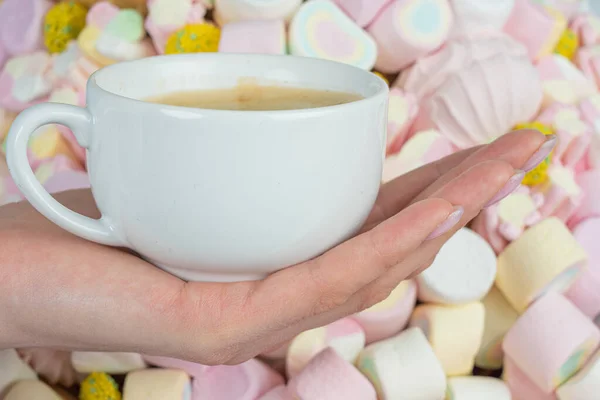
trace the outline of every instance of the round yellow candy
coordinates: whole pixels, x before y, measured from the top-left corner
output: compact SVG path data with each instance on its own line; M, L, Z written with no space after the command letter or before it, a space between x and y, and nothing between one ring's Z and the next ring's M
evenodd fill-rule
M204 52L217 52L221 33L219 28L214 25L206 23L200 24L190 24L173 33L168 39L165 50L165 54L195 53Z
M575 55L579 47L579 39L576 33L569 29L565 29L559 41L554 50L554 53L562 55L568 59L572 59Z
M388 79L381 73L377 71L373 71L373 73L383 79L387 84L389 86L390 83Z
M530 187L539 185L545 183L548 178L547 171L551 161L552 153L550 153L548 157L543 161L534 169L526 174L522 182L522 184ZM547 136L554 134L552 128L539 122L535 121L535 122L519 124L515 126L514 130L527 129L535 129Z
M95 372L88 375L81 384L79 396L79 400L121 400L121 393L119 392L118 385L110 375L100 372Z
M67 47L69 41L76 39L85 26L86 23L87 9L83 6L74 1L63 1L53 6L48 12L45 17L44 28L44 43L50 53L62 53Z

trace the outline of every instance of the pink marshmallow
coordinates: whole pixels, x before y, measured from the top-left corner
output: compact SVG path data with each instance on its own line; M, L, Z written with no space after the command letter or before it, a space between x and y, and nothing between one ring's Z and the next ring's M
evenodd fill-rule
M507 333L503 342L503 351L544 393L550 393L567 380L580 369L595 350L600 342L600 330L582 313L573 304L560 294L549 292L531 305Z
M296 400L289 391L287 387L283 385L281 385L274 388L264 395L257 400Z
M585 14L582 14L573 19L570 24L570 29L576 33L579 39L580 45L584 47L600 44L600 18L594 14L589 13Z
M369 381L351 364L342 358L332 349L329 348L316 355L301 373L291 379L288 385L289 390L300 400L326 399L337 400L357 399L366 400L374 400L377 398L375 389Z
M394 154L400 151L408 136L409 129L417 116L419 107L417 99L415 95L404 91L398 88L391 88L389 93L388 114L387 139L387 155Z
M564 15L567 20L571 20L580 10L582 1L580 0L544 0L544 4L547 6L557 10Z
M37 166L34 172L37 179L43 185L47 183L52 177L65 172L84 172L83 166L72 159L63 155L59 155L53 158L43 161Z
M54 175L45 182L44 187L51 194L65 191L82 189L86 189L91 187L88 174L83 171L64 171Z
M583 191L584 193L581 203L574 215L569 222L569 226L575 226L585 219L595 217L600 217L600 169L593 169L591 170L582 172L576 176L576 181Z
M232 22L224 25L221 29L221 35L219 43L219 52L228 53L280 54L281 55L286 53L286 34L284 20L258 20L256 21L246 21Z
M367 344L386 339L399 333L407 324L416 303L417 291L417 284L412 280L408 280L399 284L386 300L376 305L353 316L352 318L359 323L365 332L365 339Z
M51 67L51 56L45 52L42 51L9 59L0 74L0 106L15 112L19 112L35 104L43 102L47 100L52 90L53 82L47 73Z
M368 26L386 6L390 4L393 0L335 0L339 7L349 15L359 26L364 27Z
M596 45L598 46L593 46L581 48L577 53L576 58L576 62L580 69L589 80L594 83L597 88L600 88L600 45Z
M336 350L341 357L349 362L353 363L365 345L365 334L361 326L354 320L350 318L344 318L326 326L313 329L300 334L293 339L288 350L286 358L286 368L288 377L292 377L298 374L309 362L313 357L326 347L331 347Z
M548 106L554 103L559 103L573 105L589 96L593 95L596 91L596 87L570 60L563 56L558 54L552 54L542 58L537 62L536 67L542 82L544 95L544 102L543 106Z
M567 24L566 19L557 11L546 8L529 0L515 0L515 4L512 13L504 27L504 31L527 47L529 55L532 60L538 60L543 56L551 54L556 46Z
M447 40L452 24L452 13L448 0L437 0L426 2L418 0L398 0L388 5L372 23L367 29L378 44L378 55L376 63L376 69L385 73L395 73L408 66L418 59L428 54L441 46ZM432 26L433 21L435 21L435 26Z
M527 375L520 370L511 358L505 357L503 362L504 368L504 378L510 391L512 396L512 400L556 400L557 398L554 393L545 393L531 381Z
M7 54L14 56L22 55L34 52L43 49L43 37L44 17L47 12L53 5L52 1L46 0L4 0L0 5L0 47L3 46Z
M232 399L241 400L254 400L265 394L272 389L284 383L283 377L261 362L255 359L250 360L237 366L215 366L207 367L203 373L194 377L193 386L193 400L203 400L207 399L216 400L228 400Z

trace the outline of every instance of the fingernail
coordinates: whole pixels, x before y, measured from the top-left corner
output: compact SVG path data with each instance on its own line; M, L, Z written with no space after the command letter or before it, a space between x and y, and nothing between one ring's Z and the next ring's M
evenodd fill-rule
M457 206L451 214L449 214L447 218L439 225L436 228L425 240L431 240L436 238L446 233L456 225L461 219L464 213L464 208L461 206Z
M489 201L483 208L487 208L497 203L509 195L518 188L522 181L526 173L521 170L517 170L517 172L509 179L501 190L493 197Z
M540 147L524 165L522 168L522 171L529 172L538 166L551 152L555 146L557 141L557 136L553 134L552 135L548 135L546 140Z

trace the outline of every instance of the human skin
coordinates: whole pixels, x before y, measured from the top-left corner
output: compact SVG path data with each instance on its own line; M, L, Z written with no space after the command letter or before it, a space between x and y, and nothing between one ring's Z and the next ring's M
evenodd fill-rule
M383 186L370 217L359 234L315 259L282 270L260 281L229 283L185 282L145 262L129 251L99 245L74 236L52 224L25 202L0 207L0 348L41 347L72 350L123 351L174 357L206 364L237 364L266 351L275 349L302 331L324 325L367 308L386 298L398 283L428 267L440 248L453 233L467 224L544 143L545 137L536 130L506 134L493 143L463 151L409 173ZM60 193L56 198L74 211L93 217L100 217L89 190ZM432 239L427 238L457 207L465 208L461 219L446 232Z

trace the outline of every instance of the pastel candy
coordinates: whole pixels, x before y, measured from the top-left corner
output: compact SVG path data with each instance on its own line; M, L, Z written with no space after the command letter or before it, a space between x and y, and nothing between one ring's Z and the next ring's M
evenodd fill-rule
M19 112L32 105L46 100L51 92L52 88L52 82L46 75L46 71L50 68L51 62L50 56L45 52L38 52L9 59L0 75L0 106L15 112Z
M0 371L3 371L0 375L0 398L17 382L21 380L38 380L36 373L24 362L21 359L14 349L0 350Z
M498 0L492 1L470 0L449 0L454 14L454 22L451 33L451 37L457 37L465 35L473 35L482 33L490 30L497 31L501 31L511 14L514 7L515 0Z
M421 131L415 134L401 147L400 152L389 157L384 161L383 176L383 182L388 182L406 173L442 158L453 153L456 148L438 131L432 128L431 130Z
M257 21L244 21L228 23L221 28L221 37L219 43L219 52L230 53L280 54L286 54L286 34L284 20L261 20Z
M298 400L325 399L347 399L376 400L377 396L375 390L370 382L351 364L342 358L333 349L328 348L316 355L299 375L293 377L288 384L288 389Z
M448 385L446 398L450 400L479 400L483 399L490 400L511 400L511 395L507 385L501 380L496 378L481 376L466 376L464 377L453 377L448 379Z
M268 1L260 0L215 0L215 19L220 26L224 25L231 22L250 20L268 20L281 19L289 22L302 2L302 0L272 0Z
M504 27L504 31L523 44L527 47L529 55L532 60L537 60L551 53L556 46L563 32L567 26L567 21L561 13L555 10L534 3L529 0L515 0L515 4L512 13Z
M546 292L565 292L576 279L587 260L587 256L584 250L577 242L564 223L557 218L553 217L542 221L525 231L518 239L513 242L498 256L496 284L508 301L518 312L522 313L537 298Z
M573 234L579 243L585 250L588 256L589 260L588 264L574 284L570 287L565 296L583 312L588 317L600 325L600 254L597 242L597 235L600 231L600 218L588 218L573 228Z
M28 144L29 156L29 160L34 170L40 162L56 156L61 155L75 160L77 159L68 143L63 137L58 129L55 125L48 125L35 130Z
M145 369L128 373L123 388L123 398L127 400L192 400L192 390L190 378L186 373L180 370L158 369Z
M150 42L144 39L146 34L142 15L138 12L132 9L126 9L121 11L108 22L98 37L95 46L97 53L104 57L117 61L128 61L151 56L155 54L154 49Z
M539 299L523 314L506 334L503 344L503 349L506 355L545 393L550 393L566 381L582 367L598 346L600 342L600 330L570 302L560 294L551 292Z
M113 58L102 55L96 48L96 44L108 24L120 12L119 8L105 1L95 4L89 11L87 15L87 26L82 30L77 39L78 46L82 53L88 58L100 66L107 66L116 62Z
M548 169L548 176L549 180L546 185L542 185L535 190L544 195L544 204L538 209L543 216L554 216L560 219L564 222L568 221L576 211L581 203L584 194L575 179L573 171L571 169L564 167L559 164L553 164Z
M600 131L600 94L596 93L584 99L579 103L578 107L581 114L582 119L595 129L596 131Z
M16 383L10 390L4 398L4 400L61 400L61 397L49 387L49 386L42 382L37 380L23 380Z
M462 228L453 235L441 248L430 267L419 274L416 279L418 284L418 297L420 301L444 304L462 304L480 300L484 297L493 285L496 274L496 256L492 248L483 238L473 231L467 228Z
M91 187L88 174L83 171L62 171L52 176L45 182L44 187L50 194L71 190L86 189Z
M569 225L573 226L588 218L595 217L600 217L600 169L594 169L582 172L575 177L578 185L584 193L582 200L573 217L569 221Z
M417 59L426 55L441 46L447 40L453 20L452 12L447 0L397 0L386 7L367 29L378 44L378 53L376 67L379 71L387 73L395 73L411 64Z
M101 371L111 374L124 374L136 370L146 368L146 364L141 355L136 353L84 352L74 351L71 356L72 363L76 371L80 373L89 373L97 371Z
M332 2L325 0L312 0L303 4L293 18L290 25L288 38L290 51L292 55L321 58L346 63L367 70L371 70L375 64L377 57L377 45L373 39L347 16Z
M48 101L57 103L74 105L83 106L86 101L82 101L82 94L78 92L70 86L65 86L56 89L52 92ZM63 125L56 125L57 129L68 143L74 155L81 163L85 164L86 156L86 151L77 141L75 136L70 129Z
M340 7L348 15L361 27L365 27L369 25L386 6L390 4L393 0L334 0Z
M600 18L590 13L587 13L579 15L572 20L570 24L570 29L574 31L578 35L579 41L582 46L592 46L600 43Z
M308 363L313 357L326 347L331 347L338 352L341 357L347 361L353 363L358 355L365 345L365 333L359 324L351 318L346 318L337 321L326 326L313 329L304 332L295 337L290 344L287 354L286 361L286 368L288 376L292 377L298 374Z
M366 345L380 340L386 339L399 333L407 324L416 302L417 284L412 280L407 280L400 283L390 294L385 300L351 317L364 329Z
M458 306L452 306L428 304L417 306L410 320L410 327L420 327L428 339L447 376L470 375L474 366L474 361L481 344L484 327L484 317L485 313L484 306L479 301Z
M112 376L103 372L94 372L86 377L81 383L79 393L79 399L82 400L113 400L111 399L121 400L122 396L119 390L119 386Z
M506 357L504 361L504 372L503 377L508 386L512 396L512 400L556 400L557 398L554 393L546 393L535 384L531 380L525 373L518 368L515 362Z
M244 363L234 366L212 366L207 368L203 374L194 377L192 390L194 400L202 400L206 399L217 400L228 400L232 399L241 400L255 400L275 387L284 383L283 377L261 362L255 359L252 359Z
M502 349L502 342L506 333L516 321L519 315L507 301L500 291L494 286L482 301L485 311L484 329L480 348L475 359L475 365L481 368L494 370L502 368L504 355Z
M446 377L442 367L426 337L419 328L410 328L396 336L367 346L361 353L356 363L357 367L371 382L377 391L378 399L385 400L405 399L409 400L420 400L443 399L445 394L446 386Z
M600 393L600 352L597 352L589 361L587 365L571 379L557 389L558 400L585 400L590 398L596 393Z
M580 12L583 1L581 0L533 0L548 7L555 9L561 13L569 20Z
M77 382L77 373L74 369L71 363L71 353L67 351L39 348L25 348L16 350L22 360L32 367L37 374L51 384L60 384L66 387L70 387Z
M413 93L406 92L401 89L395 87L390 89L388 105L387 145L387 155L399 152L407 139L408 132L418 113L419 104L416 97Z
M285 385L281 385L274 388L262 396L257 400L296 400Z
M13 56L23 55L43 49L43 37L42 33L44 16L54 3L48 0L4 0L0 5L0 47L4 47L8 55Z
M207 5L200 1L194 0L148 0L148 17L146 18L145 27L152 39L155 48L158 53L163 54L169 37L175 32L187 24L196 24L205 22L204 18L206 13L206 9Z
M4 109L0 108L0 141L4 140L12 123L16 117L17 113Z
M569 60L563 56L558 54L552 54L542 58L537 62L536 66L542 81L544 99L543 106L548 106L554 103L571 104L575 104L597 92L596 88L576 66Z
M590 81L594 83L597 88L600 88L600 44L595 46L585 47L579 50L576 57L576 62L580 69L583 73Z

